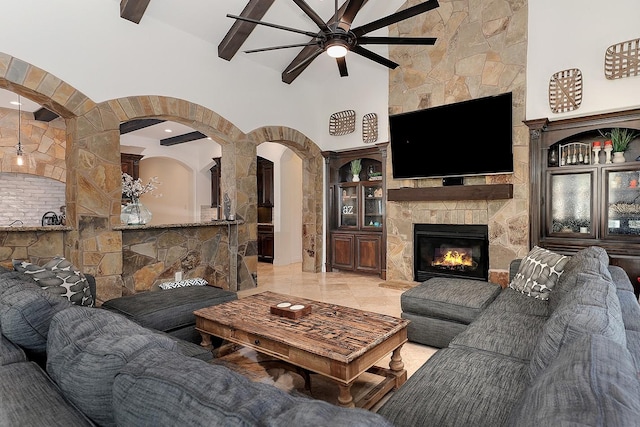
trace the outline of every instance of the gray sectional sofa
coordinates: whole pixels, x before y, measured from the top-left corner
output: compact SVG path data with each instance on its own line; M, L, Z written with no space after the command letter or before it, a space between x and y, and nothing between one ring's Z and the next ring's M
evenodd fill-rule
M506 287L488 307L444 348L438 351L408 379L377 412L396 426L519 426L640 426L640 305L627 275L620 267L610 266L606 250L591 246L570 257L546 301Z
M227 368L187 355L175 336L148 328L116 311L75 305L64 298L42 289L29 277L13 270L0 273L0 426L193 426L271 426L294 425L325 426L390 426L381 416L365 410L341 408L328 403L286 393L271 385L253 382ZM129 299L119 309L131 308ZM135 310L137 315L154 314Z

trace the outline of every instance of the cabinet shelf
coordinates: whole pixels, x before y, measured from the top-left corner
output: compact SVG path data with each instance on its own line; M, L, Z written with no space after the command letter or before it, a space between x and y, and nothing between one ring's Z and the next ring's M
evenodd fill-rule
M386 142L362 149L327 152L323 153L327 167L327 204L328 208L327 271L333 271L334 269L376 274L386 279L386 248L385 215L386 200L384 175L386 175ZM362 168L359 181L353 181L350 169L350 161L361 159ZM372 179L368 179L371 172L375 174Z
M604 151L599 152L599 163L593 163L593 151L589 152L590 164L578 164L558 165L560 148L574 145L589 148L594 141L604 141L600 131L618 127L640 131L640 109L623 112L602 114L586 117L552 121L544 119L526 121L530 135L529 151L530 165L530 214L531 246L536 245L568 255L590 246L600 246L607 250L611 264L622 266L635 287L636 295L640 294L640 287L636 279L640 276L640 162L634 161L640 154L640 138L634 138L625 154L626 163L605 163Z

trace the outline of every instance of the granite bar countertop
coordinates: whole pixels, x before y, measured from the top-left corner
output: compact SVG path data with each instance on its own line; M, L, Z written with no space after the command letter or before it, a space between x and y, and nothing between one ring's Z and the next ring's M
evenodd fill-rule
M0 226L0 232L20 232L43 231L69 231L73 230L73 227L60 225L50 225L48 226Z
M217 226L238 225L246 223L244 220L212 220L209 221L194 223L161 224L155 225L125 225L125 224L113 227L114 230L120 230L124 231L131 230L160 229L179 228L200 227Z

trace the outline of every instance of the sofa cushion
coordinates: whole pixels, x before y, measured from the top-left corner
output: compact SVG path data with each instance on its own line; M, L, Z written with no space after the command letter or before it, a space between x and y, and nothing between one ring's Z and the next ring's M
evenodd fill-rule
M530 370L532 380L541 373L557 356L562 347L577 339L582 339L592 334L602 335L621 344L626 348L626 338L620 305L614 285L608 280L600 276L588 273L578 273L576 288L566 296L544 325L531 359Z
M549 307L549 301L529 297L523 293L507 287L498 296L485 311L497 311L518 314L524 314L543 317L548 317Z
M254 382L222 366L209 364L198 359L177 357L172 353L159 349L151 349L140 354L128 363L116 376L113 387L114 417L118 426L205 426L364 426L391 426L385 419L369 411L351 408L342 408L318 400L291 396L271 385Z
M23 362L0 366L0 426L66 426L70 427L81 426L94 426L94 424L72 404L65 399L59 389L35 362Z
M13 363L22 362L27 361L26 355L22 349L14 344L10 341L0 334L0 366L7 365Z
M179 330L188 326L194 333L195 317L193 311L206 307L237 299L236 293L209 286L192 286L154 292L145 292L113 299L104 302L101 307L121 314L143 326L170 333L175 330Z
M376 411L396 426L503 426L511 409L529 383L527 363L510 358L486 352L463 348L445 348L438 351L430 358Z
M617 290L624 290L634 292L634 288L630 280L628 275L625 270L618 266L612 265L608 265L607 267L611 276L612 280L616 286Z
M33 352L42 353L46 352L47 336L53 315L73 305L67 300L56 296L42 289L31 280L25 281L20 272L3 274L0 292L0 324L4 335L15 344Z
M532 297L544 300L549 299L549 294L555 285L559 277L563 273L564 267L569 258L540 247L534 246L524 259L520 263L518 271L508 286L513 289Z
M588 425L607 426L637 426L640 422L640 383L629 353L620 343L599 335L588 335L563 347L555 360L539 375L525 392L511 413L508 425L521 427L532 426Z
M563 274L560 277L552 293L549 298L549 313L553 312L568 293L575 289L578 273L585 272L590 272L594 274L598 274L610 279L611 277L608 268L609 258L607 252L601 247L592 246L581 250L572 256L570 258L565 265Z
M15 269L31 276L42 288L67 299L73 304L92 307L94 303L89 284L82 272L69 261L63 257L55 256L52 260L41 266L36 265L26 261L17 260L13 260L13 264Z
M487 351L528 363L534 352L536 343L547 318L523 313L518 314L493 309L487 310L449 343L449 347L454 348L466 347L475 350ZM528 296L520 295L524 298L531 300Z
M640 332L640 305L634 293L630 291L618 289L617 294L620 303L625 330L631 330Z
M636 371L638 372L638 378L640 378L640 331L626 330L627 344L627 348L629 351L636 367Z
M410 313L469 324L499 295L502 289L499 285L493 283L467 279L436 277L428 280L404 292L401 296L401 311Z
M153 348L164 348L168 350L177 351L177 345L172 339L142 327L118 314L96 308L73 306L55 315L51 322L47 350L47 371L51 377L63 391L65 396L97 424L106 426L114 425L112 401L112 387L115 376L124 366L140 352Z

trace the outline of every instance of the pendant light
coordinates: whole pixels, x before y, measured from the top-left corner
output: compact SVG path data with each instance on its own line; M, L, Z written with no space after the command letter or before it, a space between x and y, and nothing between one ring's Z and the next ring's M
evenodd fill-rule
M19 115L18 116L18 142L16 146L17 152L16 151L17 157L17 165L21 167L24 163L24 156L23 148L21 142L21 104L20 97L18 94L18 104L17 102Z

